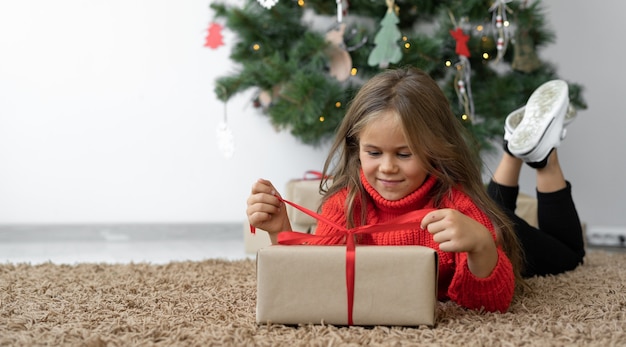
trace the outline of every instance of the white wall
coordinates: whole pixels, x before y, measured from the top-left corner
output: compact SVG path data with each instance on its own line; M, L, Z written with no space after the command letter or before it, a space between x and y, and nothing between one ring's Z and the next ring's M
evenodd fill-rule
M215 78L234 68L228 58L230 47L213 50L202 46L211 17L207 1L125 0L92 1L70 0L13 0L0 3L0 223L233 222L245 219L245 201L253 181L260 177L272 178L282 188L289 178L300 177L306 169L319 169L325 152L300 144L287 133L277 133L265 118L250 106L251 92L227 103L228 117L236 142L236 153L230 160L223 157L217 147L216 128L224 116L224 104L216 99L213 92ZM224 41L231 44L234 38L227 36Z
M239 222L245 218L245 201L252 183L258 176L272 179L282 189L288 179L299 177L308 169L320 169L327 149L303 145L284 132L277 132L251 104L253 90L228 102L228 120L236 138L235 157L225 159L217 149L216 128L224 115L224 106L213 94L214 80L234 68L228 57L234 37L225 30L227 46L214 50L203 47L205 32L211 19L207 1L126 0L92 1L68 0L5 0L0 3L0 223ZM619 66L623 51L619 24L626 5L616 1L611 10L583 1L551 0L546 2L558 42L541 52L545 58L558 63L560 76L585 85L589 110L580 113L559 153L572 184L581 216L589 224L626 226L624 206L626 164L621 155L626 148L625 119L620 114L625 70ZM530 170L524 171L523 190L532 191L535 181Z

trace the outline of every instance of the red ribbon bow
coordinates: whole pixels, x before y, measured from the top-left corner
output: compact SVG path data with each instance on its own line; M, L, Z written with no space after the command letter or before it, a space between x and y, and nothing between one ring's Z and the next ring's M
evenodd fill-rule
M353 325L354 287L355 289L355 235L360 234L371 234L379 232L394 231L401 229L421 229L421 221L425 215L435 209L428 209L416 210L400 216L384 223L370 225L366 225L349 229L339 225L321 215L303 207L277 196L278 199L288 204L314 218L330 225L339 231L323 235L308 234L299 232L287 231L280 232L278 236L278 243L285 245L293 245L302 244L309 241L317 241L339 236L346 236L346 277L348 312L348 325ZM254 232L254 227L251 225L251 232Z

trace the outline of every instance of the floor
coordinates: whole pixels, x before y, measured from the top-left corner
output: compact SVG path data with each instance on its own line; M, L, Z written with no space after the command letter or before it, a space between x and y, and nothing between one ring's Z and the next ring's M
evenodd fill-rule
M32 226L26 225L16 226L0 225L0 263L23 263L38 264L48 262L60 264L73 264L81 262L102 263L116 263L145 262L161 264L173 261L200 260L211 258L220 258L232 260L254 257L245 253L242 228L241 224L180 224L176 225L78 225Z

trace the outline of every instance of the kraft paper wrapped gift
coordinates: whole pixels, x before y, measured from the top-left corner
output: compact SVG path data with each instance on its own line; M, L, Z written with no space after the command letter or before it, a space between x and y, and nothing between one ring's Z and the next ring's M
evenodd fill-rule
M288 245L273 245L259 250L257 254L257 323L298 324L319 324L348 325L348 292L346 282L346 246ZM352 316L354 325L378 325L401 326L434 325L436 317L438 261L436 252L431 248L419 246L379 246L357 245L355 251L354 297Z

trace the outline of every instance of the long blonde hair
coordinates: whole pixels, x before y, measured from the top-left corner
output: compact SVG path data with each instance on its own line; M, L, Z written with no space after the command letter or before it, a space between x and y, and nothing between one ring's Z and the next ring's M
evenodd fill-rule
M409 67L398 69L387 70L373 77L364 84L350 104L346 114L336 133L336 137L324 165L323 177L332 177L332 185L324 178L319 188L325 192L323 202L335 193L347 187L348 191L346 206L347 227L353 227L356 223L354 212L355 201L360 200L360 206L364 206L369 202L360 178L359 135L364 127L376 117L391 112L398 116L404 129L404 135L413 154L418 156L429 174L437 177L437 183L433 190L433 201L437 207L453 188L459 189L469 196L479 208L485 212L494 225L497 235L497 242L503 247L514 267L516 278L521 281L522 257L518 239L508 218L487 194L481 175L481 162L477 147L472 148L470 136L465 128L452 112L447 99L435 81L429 75L418 69ZM365 222L365 208L361 208L360 225Z

